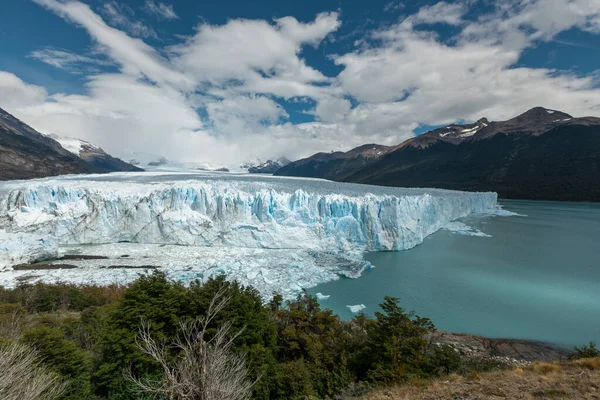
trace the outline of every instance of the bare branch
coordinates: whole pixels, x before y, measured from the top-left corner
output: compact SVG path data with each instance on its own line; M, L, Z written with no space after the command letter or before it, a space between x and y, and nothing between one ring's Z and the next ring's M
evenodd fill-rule
M0 397L4 400L54 400L63 393L66 387L59 379L57 375L49 371L40 364L37 354L25 346L17 344L10 344L0 349Z
M249 400L255 383L249 380L245 354L235 354L231 349L233 342L241 333L243 329L232 334L232 324L228 321L220 327L212 338L208 339L206 334L209 326L230 301L225 295L225 289L221 288L212 299L205 315L192 320L181 320L179 324L180 333L171 345L157 342L150 333L150 324L142 322L136 342L139 348L157 362L163 370L163 379L158 381L137 379L130 370L124 375L143 392L157 395L161 394L172 400ZM170 356L171 349L176 349L177 357L173 360Z

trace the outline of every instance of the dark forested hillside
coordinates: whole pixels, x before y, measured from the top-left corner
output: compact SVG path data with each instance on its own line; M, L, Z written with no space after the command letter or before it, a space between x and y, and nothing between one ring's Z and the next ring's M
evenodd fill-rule
M443 142L436 143L426 148L404 147L342 179L353 182L390 186L423 187L432 187L472 191L494 191L504 198L527 199L544 199L574 201L600 201L600 127L576 125L560 126L541 136L526 136L499 134L487 139L454 145Z
M31 283L23 282L13 289L0 287L0 366L5 380L0 379L0 393L6 398L74 400L203 399L341 399L363 394L376 386L406 384L411 381L508 367L528 361L564 359L571 353L548 345L524 341L486 339L470 335L451 335L435 331L432 321L403 310L398 299L386 297L373 317L360 313L352 321L345 321L319 305L317 299L305 293L285 303L279 295L266 304L255 289L227 281L223 276L187 285L168 280L164 273L156 271L126 286L116 285L106 286ZM47 397L24 397L13 395L33 386L32 382L46 390ZM595 356L597 352L593 344L576 352L587 357Z
M277 175L317 177L340 181L400 187L429 187L473 191L496 191L502 198L584 201L600 201L600 119L591 117L575 118L561 112L538 107L510 120L501 122L490 122L482 118L474 124L462 125L452 125L434 130L408 140L369 159L359 155L347 156L352 153L334 153L328 157L318 155L294 162L276 172Z

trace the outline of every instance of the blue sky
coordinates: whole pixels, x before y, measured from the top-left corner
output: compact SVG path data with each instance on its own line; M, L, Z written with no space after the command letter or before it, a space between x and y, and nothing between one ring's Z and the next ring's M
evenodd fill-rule
M170 159L228 165L248 159L286 156L293 159L320 151L343 150L365 143L396 144L433 126L481 118L506 119L537 105L560 109L575 115L600 115L600 1L568 0L361 1L333 0L311 1L172 1L130 0L124 1L10 0L0 15L0 105L43 132L87 139L124 158L139 152L163 155Z

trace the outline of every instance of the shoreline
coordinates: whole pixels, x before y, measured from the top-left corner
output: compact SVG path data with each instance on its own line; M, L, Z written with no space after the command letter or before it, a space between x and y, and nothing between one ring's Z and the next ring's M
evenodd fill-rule
M489 338L473 334L437 331L427 335L427 338L430 344L440 346L446 345L451 347L460 354L464 356L476 359L493 360L513 365L522 364L526 364L538 361L544 362L567 361L573 351L555 344L532 340L518 339L494 338Z

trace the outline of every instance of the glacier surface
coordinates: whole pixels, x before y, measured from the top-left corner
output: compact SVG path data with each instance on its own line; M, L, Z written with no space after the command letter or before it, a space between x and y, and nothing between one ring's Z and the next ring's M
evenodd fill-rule
M125 173L100 176L70 176L29 181L15 181L0 185L0 269L0 284L9 285L24 271L12 271L10 267L18 263L47 259L71 251L87 254L96 252L109 258L114 265L101 265L88 261L68 270L35 271L36 279L104 283L111 277L127 281L135 278L139 272L133 265L152 258L155 267L163 268L176 279L202 279L214 273L223 273L244 283L254 285L267 297L275 291L290 296L304 288L334 279L341 274L354 277L370 265L361 259L364 251L395 251L409 249L421 243L423 239L457 219L476 213L490 213L496 208L496 193L471 193L431 189L402 189L338 183L319 180L196 173L158 173ZM128 253L140 252L137 258Z

